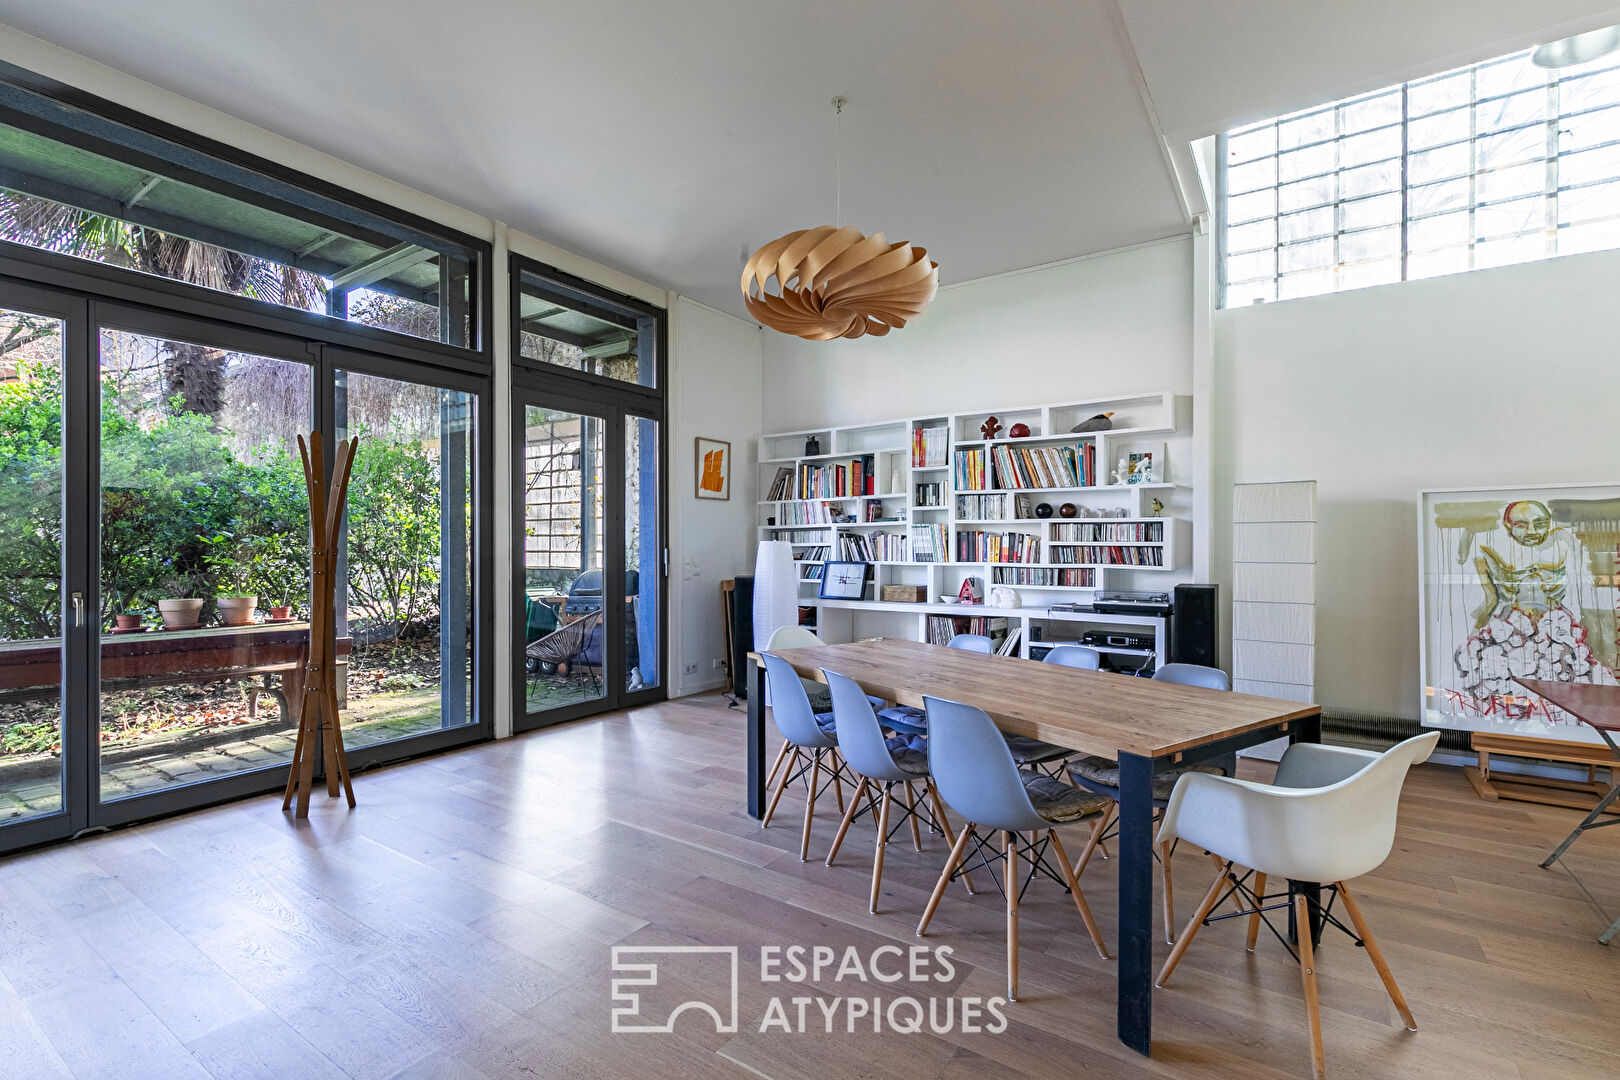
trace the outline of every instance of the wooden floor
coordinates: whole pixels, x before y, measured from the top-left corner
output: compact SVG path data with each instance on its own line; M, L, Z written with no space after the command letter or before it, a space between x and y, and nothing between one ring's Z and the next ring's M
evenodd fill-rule
M61 1077L489 1080L544 1077L974 1078L1300 1077L1309 1070L1297 967L1273 938L1246 955L1238 921L1206 928L1156 1005L1154 1057L1141 1059L1114 1039L1113 966L1092 951L1071 903L1053 883L1035 883L1022 904L1022 994L1003 1033L873 1034L869 1017L829 1035L811 1003L808 1034L759 1031L770 996L893 998L910 990L874 983L760 984L760 945L909 946L945 845L926 835L919 855L904 830L889 850L881 915L867 915L872 829L858 825L834 869L821 864L837 820L832 804L817 816L809 864L797 859L802 795L786 796L780 822L763 831L743 813L743 715L710 696L585 722L356 776L357 811L319 799L307 824L293 825L269 796L0 861L0 1076L25 1080ZM1331 933L1319 954L1328 1071L1334 1076L1549 1080L1620 1077L1620 952L1594 943L1601 922L1566 875L1536 865L1578 817L1571 811L1478 801L1458 771L1421 766L1408 781L1395 853L1358 894L1422 1030L1404 1032L1361 949ZM742 948L740 1029L716 1034L707 1018L683 1016L674 1034L610 1034L610 945L736 945ZM951 888L925 943L953 947L955 975L925 994L987 997L1003 993L1003 901ZM1594 891L1620 905L1620 829L1583 838L1573 861ZM1094 861L1082 883L1107 936L1116 928L1113 865ZM1183 919L1208 882L1208 861L1191 852L1176 858ZM726 976L699 967L660 991L724 1001Z

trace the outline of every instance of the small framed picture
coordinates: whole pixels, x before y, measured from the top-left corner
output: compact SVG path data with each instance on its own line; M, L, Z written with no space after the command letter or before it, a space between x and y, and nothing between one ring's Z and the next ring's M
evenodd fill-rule
M730 500L730 468L731 446L729 442L697 436L695 440L695 496L700 499Z
M870 564L850 561L828 561L824 566L818 596L823 599L840 599L859 600L864 598L864 591Z

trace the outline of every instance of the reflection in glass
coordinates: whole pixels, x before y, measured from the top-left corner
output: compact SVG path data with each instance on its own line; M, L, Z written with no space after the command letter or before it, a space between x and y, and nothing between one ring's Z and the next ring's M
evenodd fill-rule
M343 701L343 728L349 749L472 723L472 539L476 396L469 393L340 370L336 376L337 437L360 437L350 482L345 527L346 608L340 606L339 634L353 641Z
M626 449L625 460L625 543L627 576L626 691L651 688L660 684L658 631L662 621L659 613L662 546L659 517L659 473L658 422L650 419L627 415L625 422Z
M62 811L62 661L63 327L58 319L0 309L0 825Z
M526 712L535 713L599 698L605 694L602 672L606 636L620 624L614 613L604 609L603 574L603 477L605 425L601 418L526 405L524 417L524 583L526 631L525 672Z
M100 623L99 771L101 799L110 800L282 764L291 756L300 686L299 655L306 638L308 548L307 500L295 440L311 419L311 369L304 364L106 328L100 334L100 579L92 614Z

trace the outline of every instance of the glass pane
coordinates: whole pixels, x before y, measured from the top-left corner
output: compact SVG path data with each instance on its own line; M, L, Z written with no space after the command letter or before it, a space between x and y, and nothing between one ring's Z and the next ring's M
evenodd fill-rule
M1238 253L1274 246L1276 242L1276 219L1266 219L1250 224L1228 228L1226 246L1227 252Z
M369 217L365 225L335 227L328 213L315 213L270 192L286 187L252 173L234 182L215 177L207 187L148 171L149 158L127 161L82 149L46 135L0 124L0 167L6 178L0 197L0 239L305 311L321 313L414 336L464 346L470 342L469 304L472 255L449 246L434 247L425 239Z
M1341 165L1346 168L1400 157L1402 150L1402 133L1399 127L1387 127L1342 139L1339 148Z
M1277 211L1277 192L1271 188L1239 196L1229 197L1227 205L1227 221L1237 223L1273 216Z
M1470 115L1468 109L1456 109L1447 112L1411 120L1408 124L1408 150L1415 151L1468 139L1472 136Z
M1561 122L1559 148L1562 154L1620 141L1620 107L1612 107L1566 119Z
M0 825L62 811L62 669L63 326L58 319L0 309Z
M1566 115L1608 105L1620 104L1620 68L1610 68L1603 71L1575 78L1564 78L1559 85L1559 110Z
M1544 87L1548 79L1548 71L1533 64L1527 52L1503 59L1479 65L1476 69L1475 84L1475 98L1493 97L1527 89Z
M1401 119L1401 94L1397 91L1383 93L1343 106L1341 110L1341 131L1346 135L1399 123Z
M1462 143L1408 155L1408 183L1414 185L1464 176L1470 171L1472 163L1471 147L1467 144Z
M1276 182L1277 166L1277 158L1268 157L1230 168L1227 174L1228 191L1234 195L1257 189L1273 186Z
M1545 127L1539 125L1479 138L1475 144L1476 168L1481 171L1497 169L1532 161L1545 159L1547 151L1547 132Z
M662 549L659 507L660 478L659 459L659 424L651 419L627 416L625 423L625 563L627 571L626 594L626 690L633 691L661 684L659 629L659 613Z
M1365 228L1378 225L1399 223L1402 212L1402 201L1399 194L1391 193L1340 204L1340 228L1348 230Z
M535 713L603 697L603 620L614 623L614 613L603 608L603 502L605 422L601 418L529 405L524 412L524 579L526 622L526 712Z
M285 763L291 756L297 720L299 654L306 641L308 543L307 501L295 436L311 423L311 370L304 364L105 328L100 332L100 576L97 615L102 626L99 734L100 798L106 801Z
M1282 243L1290 243L1330 235L1334 226L1334 207L1330 205L1312 210L1285 215L1277 219L1279 236Z
M1227 148L1229 163L1237 163L1276 153L1276 138L1276 127L1270 123L1251 131L1231 134L1228 139Z
M1246 280L1273 276L1275 272L1276 256L1274 248L1267 248L1245 255L1230 257L1227 261L1227 275L1237 280Z
M1410 116L1417 117L1462 105L1471 100L1472 88L1471 72L1465 70L1450 75L1411 84L1408 91L1408 107Z
M347 604L338 631L352 641L342 705L344 738L350 749L472 723L472 539L476 396L465 392L341 370L335 373L337 437L359 437L348 493L343 569Z
M1279 251L1279 271L1285 275L1298 271L1332 266L1334 262L1334 243L1332 238L1282 247Z
M1411 251L1420 252L1452 247L1466 248L1472 239L1470 214L1466 209L1454 212L1413 220L1408 224L1408 244Z
M1398 159L1342 171L1340 175L1340 197L1346 199L1379 193L1396 191L1400 188L1401 167Z
M1330 174L1325 176L1286 185L1277 190L1277 204L1279 212L1285 213L1333 202L1336 196L1334 175Z
M653 387L656 382L656 326L653 317L600 297L566 288L524 273L519 295L520 315L520 355L526 359L615 380Z
M1335 112L1331 107L1310 114L1282 121L1278 126L1278 145L1280 150L1287 150L1330 139L1335 135Z
M1482 202L1491 202L1541 193L1546 191L1548 183L1546 162L1536 161L1526 164L1485 172L1478 177L1475 196Z
M1620 215L1620 180L1606 183L1563 191L1558 197L1559 220L1561 224Z
M1545 120L1548 116L1549 94L1543 87L1526 92L1477 104L1475 110L1476 130L1481 134Z
M1329 142L1282 154L1277 159L1278 176L1283 183L1331 172L1336 166L1336 144Z

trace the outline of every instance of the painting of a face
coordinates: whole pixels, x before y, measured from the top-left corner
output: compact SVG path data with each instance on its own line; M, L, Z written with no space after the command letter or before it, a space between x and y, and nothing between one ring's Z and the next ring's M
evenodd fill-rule
M1508 504L1503 515L1503 523L1512 538L1522 546L1533 547L1541 545L1548 537L1551 527L1551 512L1544 503L1534 500L1519 500Z

